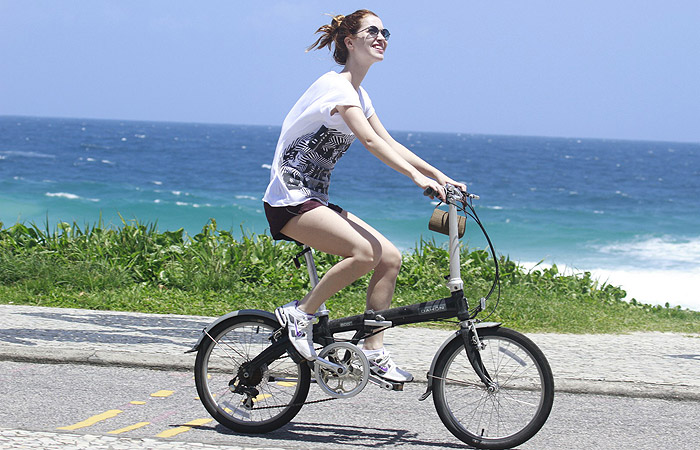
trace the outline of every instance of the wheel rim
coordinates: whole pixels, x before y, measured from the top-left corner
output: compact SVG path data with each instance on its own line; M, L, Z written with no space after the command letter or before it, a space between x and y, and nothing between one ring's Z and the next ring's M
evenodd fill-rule
M543 406L545 398L545 381L540 368L532 354L520 344L502 336L484 336L481 341L487 346L481 353L482 362L496 385L496 389L488 390L475 373L463 349L455 351L448 362L444 380L440 383L452 423L477 440L497 440L509 438L521 432L535 420Z
M295 405L291 404L301 388L299 368L289 357L285 356L276 360L269 365L264 365L251 377L258 384L251 386L256 392L247 394L232 392L239 384L239 370L242 364L251 360L270 345L270 337L274 330L270 325L254 322L243 322L232 326L212 337L215 341L208 349L202 371L206 395L211 405L215 405L216 414L236 423L251 425L261 425L271 422Z

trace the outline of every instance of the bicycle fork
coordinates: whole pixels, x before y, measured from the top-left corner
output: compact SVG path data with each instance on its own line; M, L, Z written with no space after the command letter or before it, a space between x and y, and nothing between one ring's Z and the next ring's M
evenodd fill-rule
M454 335L447 339L436 353L427 376L427 387L426 392L418 399L421 401L427 399L432 392L435 377L434 375L437 363L442 353L455 339L459 339L464 347L468 359L473 369L487 390L493 392L498 389L498 385L490 376L482 361L480 353L483 348L483 344L479 338L477 330L480 328L492 328L499 327L501 324L497 322L486 322L476 323L472 320L460 321L460 330L456 331Z
M460 334L462 338L469 362L477 375L484 384L489 392L495 392L498 386L491 378L487 370L483 364L480 353L486 346L480 340L473 320L469 320L461 323Z

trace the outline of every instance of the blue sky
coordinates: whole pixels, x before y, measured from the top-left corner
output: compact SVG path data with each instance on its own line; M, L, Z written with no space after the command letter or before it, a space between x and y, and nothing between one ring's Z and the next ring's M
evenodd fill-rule
M314 39L314 31L330 19L323 13L348 13L362 7L376 11L392 34L385 61L374 65L364 83L386 128L397 130L681 141L700 142L700 3L696 0L591 0L583 2L560 2L539 0L487 1L272 1L76 0L72 1L0 0L0 115L17 115L246 124L280 125L288 110L309 84L325 71L338 69L326 51L303 52Z

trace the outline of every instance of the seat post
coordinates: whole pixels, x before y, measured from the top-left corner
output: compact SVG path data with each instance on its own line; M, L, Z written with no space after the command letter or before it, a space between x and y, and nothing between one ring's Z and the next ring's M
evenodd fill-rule
M313 250L308 245L304 245L304 249L305 251L304 255L311 286L311 290L315 288L319 281L315 263L313 255ZM323 315L328 316L329 312L326 307L325 301L320 307L317 313L319 316Z

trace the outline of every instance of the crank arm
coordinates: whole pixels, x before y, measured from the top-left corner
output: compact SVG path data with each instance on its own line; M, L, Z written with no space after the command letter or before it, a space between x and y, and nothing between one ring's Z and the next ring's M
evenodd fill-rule
M331 371L338 375L344 375L347 369L343 366L319 357L317 357L313 362L323 368Z
M370 375L368 381L376 385L385 390L403 391L404 383L394 382L389 381L373 375Z

